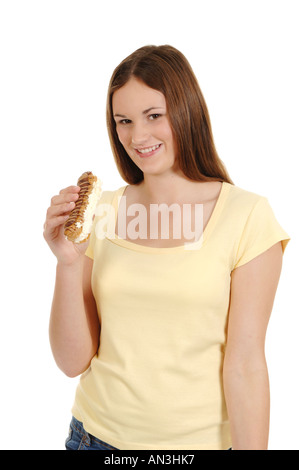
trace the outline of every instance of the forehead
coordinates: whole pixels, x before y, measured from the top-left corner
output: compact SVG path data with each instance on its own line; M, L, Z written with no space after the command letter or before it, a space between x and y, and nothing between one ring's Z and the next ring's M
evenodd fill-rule
M119 89L113 94L112 101L113 113L131 111L143 111L148 108L155 107L166 107L166 101L163 93L148 86L143 82L135 78L131 78L124 86Z

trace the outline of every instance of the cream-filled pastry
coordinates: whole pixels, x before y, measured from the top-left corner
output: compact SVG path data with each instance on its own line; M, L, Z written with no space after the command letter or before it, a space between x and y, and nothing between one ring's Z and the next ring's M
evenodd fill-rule
M82 243L89 239L92 226L94 214L102 192L102 182L91 172L84 172L78 180L77 184L80 188L79 197L64 226L64 234L67 239L75 243Z

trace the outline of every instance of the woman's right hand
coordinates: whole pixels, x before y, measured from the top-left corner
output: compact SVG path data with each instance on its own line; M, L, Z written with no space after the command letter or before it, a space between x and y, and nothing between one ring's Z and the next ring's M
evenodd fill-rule
M79 196L80 188L79 186L70 186L61 190L59 194L52 197L50 206L47 211L43 235L50 248L60 264L71 265L83 257L88 245L88 241L83 243L77 244L66 239L64 233L64 225L74 207Z

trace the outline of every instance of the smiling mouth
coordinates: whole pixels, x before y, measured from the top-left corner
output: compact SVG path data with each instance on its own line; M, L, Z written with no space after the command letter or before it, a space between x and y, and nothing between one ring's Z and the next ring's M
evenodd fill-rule
M142 155L146 155L144 156L151 154L160 148L162 144L157 144L157 145L150 147L145 148L143 149L139 149L135 148L135 150L138 154Z

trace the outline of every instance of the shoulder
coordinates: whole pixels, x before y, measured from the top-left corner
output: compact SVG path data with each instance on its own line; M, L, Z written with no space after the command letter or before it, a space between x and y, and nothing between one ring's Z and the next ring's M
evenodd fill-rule
M228 187L228 196L229 202L237 207L248 208L252 208L261 201L267 200L266 196L259 194L232 184L226 183Z
M263 195L226 183L226 199L224 207L224 212L223 216L231 221L235 221L237 226L244 226L247 222L249 218L261 217L265 214L269 214L271 211L271 207L269 203L268 198Z

